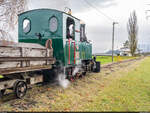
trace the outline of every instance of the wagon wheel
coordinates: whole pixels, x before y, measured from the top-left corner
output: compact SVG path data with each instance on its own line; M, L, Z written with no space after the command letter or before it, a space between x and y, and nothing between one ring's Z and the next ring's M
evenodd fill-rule
M22 98L26 95L27 89L27 84L23 81L18 81L16 84L14 89L16 97L18 98Z
M4 89L2 90L0 90L0 97L2 97L5 93L6 90Z

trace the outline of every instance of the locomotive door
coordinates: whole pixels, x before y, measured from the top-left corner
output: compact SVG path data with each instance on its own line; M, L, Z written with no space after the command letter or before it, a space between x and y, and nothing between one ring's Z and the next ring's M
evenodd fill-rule
M72 64L76 64L76 45L74 40L72 43L71 41L71 53L72 51L71 56L72 60Z
M75 41L73 41L69 39L66 44L67 44L66 49L66 56L67 64L72 64L72 65L76 63L76 58L75 60L76 52L76 46Z

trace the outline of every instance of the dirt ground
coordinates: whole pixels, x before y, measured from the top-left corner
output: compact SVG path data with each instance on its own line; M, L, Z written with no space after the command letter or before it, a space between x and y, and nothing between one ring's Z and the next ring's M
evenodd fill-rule
M5 95L1 100L0 98L0 111L84 111L84 109L82 109L82 105L86 103L91 103L93 98L97 93L98 91L102 90L111 83L111 80L123 75L121 73L129 72L130 71L136 68L144 59L144 58L136 60L120 63L110 64L106 64L102 66L102 69L100 73L88 73L86 76L71 83L70 83L69 87L65 89L60 86L56 84L38 85L34 86L30 89L28 91L26 95L23 99L16 99L13 93Z

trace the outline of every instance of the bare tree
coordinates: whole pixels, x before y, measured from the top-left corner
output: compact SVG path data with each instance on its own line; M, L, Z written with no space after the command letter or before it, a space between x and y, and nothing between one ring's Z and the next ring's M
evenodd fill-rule
M7 40L12 41L12 38L9 32L14 30L14 29L17 24L18 20L18 16L17 16L18 14L23 12L26 8L27 4L27 1L25 0L0 0L0 40Z
M136 13L134 10L130 15L127 25L128 34L129 44L130 51L133 57L134 55L135 57L135 53L137 49L138 40L137 35L138 35L138 31L137 18Z
M124 49L125 48L129 48L129 41L127 39L123 44Z

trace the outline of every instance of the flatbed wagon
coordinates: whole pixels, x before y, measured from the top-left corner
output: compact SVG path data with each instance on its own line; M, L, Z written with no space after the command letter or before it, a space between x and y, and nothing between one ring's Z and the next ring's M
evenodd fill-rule
M5 44L5 47L2 43L0 46L0 76L2 77L0 80L0 95L1 97L4 93L6 89L10 89L14 90L15 93L18 98L22 98L25 94L27 90L27 86L42 82L44 81L44 79L42 71L44 70L48 70L52 69L52 65L55 63L55 59L53 57L53 49L44 47L38 44L33 44L19 43L17 44L10 44L6 46Z

